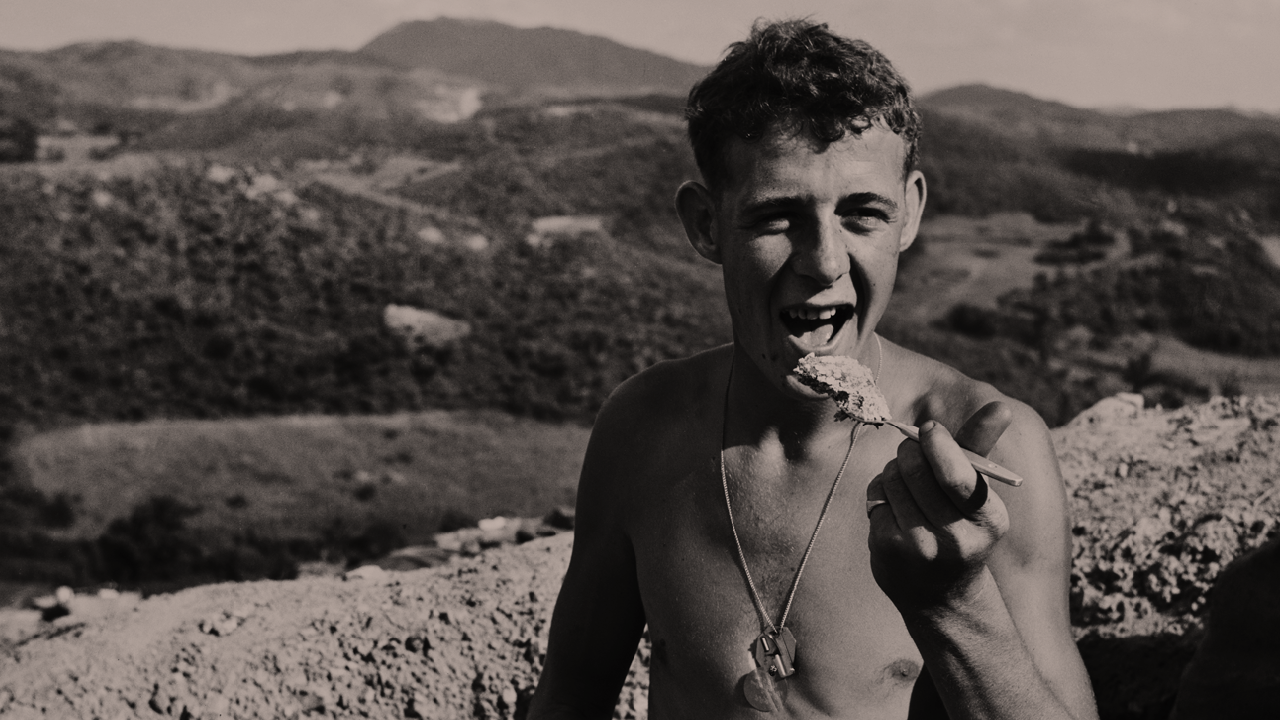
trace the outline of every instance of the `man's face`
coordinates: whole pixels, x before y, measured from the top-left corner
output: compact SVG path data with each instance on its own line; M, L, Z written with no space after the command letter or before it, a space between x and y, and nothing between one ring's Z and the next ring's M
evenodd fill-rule
M726 180L713 207L710 232L721 261L737 345L772 382L804 396L814 394L791 374L799 358L809 353L855 356L874 367L872 332L891 298L899 253L914 240L924 199L924 182L918 171L903 179L904 142L891 131L875 126L827 146L805 136L774 132L754 143L732 142L727 149Z

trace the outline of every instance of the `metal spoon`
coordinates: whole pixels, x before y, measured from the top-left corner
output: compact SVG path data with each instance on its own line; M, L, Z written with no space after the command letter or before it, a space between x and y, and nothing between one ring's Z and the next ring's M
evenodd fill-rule
M984 475L1011 486L1018 487L1025 481L1021 476L982 456L962 448L965 455L975 470ZM889 420L883 420L884 424L894 427L915 442L920 442L919 428Z

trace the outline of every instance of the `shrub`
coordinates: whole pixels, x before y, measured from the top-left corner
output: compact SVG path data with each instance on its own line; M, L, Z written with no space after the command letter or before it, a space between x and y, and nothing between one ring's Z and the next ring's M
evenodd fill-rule
M38 148L38 132L35 126L25 118L0 115L0 162L29 162L36 159Z

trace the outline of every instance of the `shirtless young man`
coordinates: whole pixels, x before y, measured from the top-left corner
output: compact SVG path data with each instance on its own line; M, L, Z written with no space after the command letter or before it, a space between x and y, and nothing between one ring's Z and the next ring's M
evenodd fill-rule
M1068 610L1070 547L1065 495L1046 428L1035 412L984 384L877 337L874 330L890 299L899 255L916 236L926 195L925 179L914 167L918 121L905 84L879 52L805 21L757 26L689 96L690 135L705 184L687 183L678 191L677 208L694 249L722 267L734 335L732 345L652 367L618 387L598 416L581 474L574 553L554 612L548 654L529 718L608 718L646 623L652 643L649 717L694 719L781 717L896 718L1094 718L1092 692L1070 632ZM797 381L794 366L808 353L854 356L876 374L896 420L922 426L921 443L905 440L896 430L834 420L834 404ZM1027 478L1022 488L987 487L960 452L960 445L986 455ZM784 629L796 647L778 649Z

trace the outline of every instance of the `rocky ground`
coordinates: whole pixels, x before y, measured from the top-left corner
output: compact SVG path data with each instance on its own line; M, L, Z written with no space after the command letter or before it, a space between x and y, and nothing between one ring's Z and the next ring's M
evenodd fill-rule
M551 609L573 537L562 534L412 572L365 571L347 577L208 586L157 597L73 598L68 615L9 629L0 651L0 716L16 718L252 717L497 718L522 717L543 660ZM1098 405L1053 434L1073 503L1075 560L1072 582L1073 621L1105 718L1164 718L1203 626L1214 580L1226 563L1266 540L1276 529L1280 400L1267 398L1221 400L1175 411L1139 410L1134 398L1116 397ZM645 717L648 646L642 643L614 717Z

